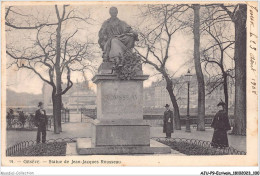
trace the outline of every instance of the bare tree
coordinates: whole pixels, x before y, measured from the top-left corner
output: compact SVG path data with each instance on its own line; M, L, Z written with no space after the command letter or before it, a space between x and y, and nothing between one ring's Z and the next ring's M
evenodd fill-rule
M158 71L162 75L166 82L166 88L169 94L174 110L174 112L176 129L179 130L181 129L179 108L176 97L173 90L174 85L172 80L170 74L167 69L167 62L169 58L169 51L171 47L173 35L178 31L186 27L184 23L180 22L174 21L175 18L181 18L184 13L188 8L184 5L171 5L165 4L167 5L148 5L146 9L143 11L142 15L144 18L149 19L151 23L148 26L144 27L140 33L140 41L138 45L139 49L137 51L140 55L144 63L150 65Z
M217 22L223 18L223 13L220 15L216 15L214 14L219 13L219 10L215 8L216 4L209 4L203 5L197 4L193 4L190 6L192 10L193 8L193 23L191 20L186 22L190 22L188 23L194 25L187 25L189 26L193 29L194 45L193 53L194 59L195 68L198 84L198 113L197 130L201 131L205 131L205 84L204 77L201 65L201 61L200 54L201 50L200 48L201 34L205 29L205 23L207 24L206 29L208 27L208 23L213 24ZM209 13L204 13L204 10L209 8L212 10L210 11L206 11ZM202 15L200 12L201 7L203 7ZM218 17L213 19L212 18L213 14L214 15Z
M204 78L201 66L200 53L200 5L198 4L193 4L192 6L194 13L193 31L194 39L194 60L196 73L197 77L198 85L198 115L197 130L201 131L205 131L205 87Z
M203 50L203 62L205 62L205 69L208 74L208 70L211 69L210 73L215 75L211 76L206 85L209 87L209 94L219 87L223 87L224 94L225 100L226 105L225 106L226 114L228 115L229 100L228 91L228 77L234 78L233 72L234 68L232 67L232 63L234 60L232 53L233 50L232 45L234 45L234 35L232 35L232 30L230 22L220 22L216 23L209 23L208 28L205 28L206 33L210 36L211 40L210 40L207 48ZM216 68L215 74L213 70L215 70L212 68Z
M233 134L244 135L246 134L246 38L246 29L247 9L247 5L245 4L239 4L230 6L222 4L221 5L222 9L226 11L230 18L233 22L235 27L235 49L234 53L235 63L235 114L234 127L232 132Z
M53 12L47 15L40 12L37 13L36 17L31 14L28 15L23 13L17 8L9 6L6 10L5 21L7 30L10 29L9 36L18 31L28 33L30 37L28 44L24 41L22 48L19 48L17 43L14 44L11 42L7 44L7 54L12 60L9 67L15 66L19 69L25 69L30 70L35 74L43 81L49 84L52 88L53 115L54 117L54 132L59 134L62 130L61 125L62 96L74 85L71 79L71 72L74 71L84 72L88 69L93 68L89 59L92 52L91 47L91 43L87 41L81 42L76 37L76 35L79 31L79 27L74 30L65 30L71 26L70 22L83 22L88 23L90 17L83 18L76 15L75 10L67 5L63 5L61 9L55 4ZM64 78L63 74L66 74L66 87L62 89L62 79ZM21 23L17 23L17 18L21 20L24 16L25 20ZM43 15L44 16L40 19L39 15Z
M200 15L201 17L200 11L201 5L199 4L194 4L190 5L186 4L187 5L184 5L186 9L185 13L188 14L183 18L178 18L174 16L173 17L176 21L181 22L187 27L190 29L192 29L194 41L193 55L194 65L195 63L195 68L198 84L198 113L197 130L202 131L206 130L205 129L205 88L204 77L201 66L200 51L200 34L202 29L201 28L201 24L203 24L205 19L204 18L201 22ZM187 9L192 9L194 13L192 13ZM186 32L190 33L189 30Z

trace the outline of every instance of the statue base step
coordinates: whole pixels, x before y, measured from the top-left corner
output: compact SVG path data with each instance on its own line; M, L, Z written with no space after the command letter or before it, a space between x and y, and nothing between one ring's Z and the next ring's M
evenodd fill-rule
M109 155L113 154L114 155L119 154L117 155L126 154L169 154L171 153L171 149L170 147L158 142L154 140L150 140L150 145L148 146L119 146L121 145L115 146L104 146L96 147L92 145L92 143L91 138L78 138L77 141L76 146L77 154L80 155Z

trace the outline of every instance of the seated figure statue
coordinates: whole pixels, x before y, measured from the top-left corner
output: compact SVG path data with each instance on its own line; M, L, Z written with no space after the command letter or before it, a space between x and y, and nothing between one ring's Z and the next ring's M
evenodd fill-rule
M99 38L98 42L103 52L103 61L106 62L110 62L108 61L115 62L120 62L120 60L126 51L129 50L131 51L133 49L135 41L138 41L138 37L137 33L133 31L131 27L126 23L118 18L117 17L118 11L116 7L111 7L109 11L111 18L110 18L104 22L99 32Z

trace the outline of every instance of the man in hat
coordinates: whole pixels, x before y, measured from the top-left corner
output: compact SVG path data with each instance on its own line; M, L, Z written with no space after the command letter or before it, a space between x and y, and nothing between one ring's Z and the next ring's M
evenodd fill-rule
M164 122L163 127L163 133L166 133L166 138L171 138L171 133L173 133L173 113L170 109L168 104L165 105L166 111L165 110L164 115L163 122Z
M214 131L212 140L211 145L216 148L220 148L227 147L229 146L228 142L227 133L228 130L231 130L231 128L227 114L225 110L225 104L222 100L220 103L218 103L219 110L214 117L213 121L212 122L211 127L214 128Z
M40 101L38 105L39 109L36 111L35 116L35 121L37 128L38 126L37 137L37 143L40 143L41 139L41 135L42 137L42 143L45 143L46 139L46 126L48 121L47 120L46 111L44 109L43 103L41 102Z

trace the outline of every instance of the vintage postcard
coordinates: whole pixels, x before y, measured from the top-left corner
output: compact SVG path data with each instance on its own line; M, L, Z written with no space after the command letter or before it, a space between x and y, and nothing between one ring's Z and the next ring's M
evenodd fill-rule
M258 2L239 2L141 2L7 2L2 2L2 17L1 104L1 141L2 151L1 160L2 166L258 166L258 12Z

